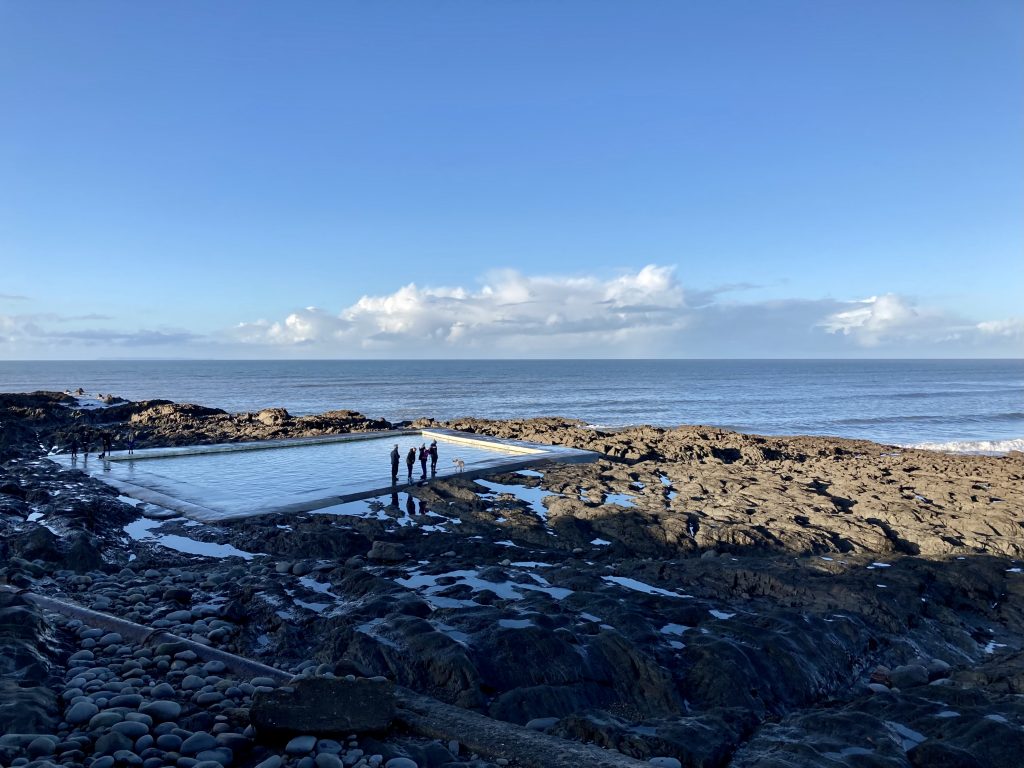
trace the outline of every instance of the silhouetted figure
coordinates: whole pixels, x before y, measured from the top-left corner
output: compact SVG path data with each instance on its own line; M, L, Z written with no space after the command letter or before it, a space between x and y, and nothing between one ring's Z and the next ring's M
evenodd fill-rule
M408 494L407 497L406 507L406 511L409 516L413 516L415 514L416 510L415 500L411 494Z
M421 465L422 471L421 479L426 479L427 473L428 450L425 444L422 444L419 450L419 460Z
M393 490L391 494L391 507L398 509L399 507L399 499L397 491Z
M437 441L433 440L428 450L430 458L431 470L432 475L436 475L436 468L438 460L438 450Z
M407 454L406 459L408 474L408 480L411 482L413 478L413 469L416 459L416 451L414 447L412 447Z
M129 429L126 438L128 454L133 456L136 439L136 433L134 429Z
M391 464L391 469L392 481L393 483L397 482L399 470L400 456L398 445L395 444L390 454Z
M71 460L77 460L79 444L78 442L78 438L73 436L71 439L70 446Z
M89 429L85 429L82 433L82 445L84 457L87 458L90 452L90 445L92 437L91 431Z
M103 431L101 434L101 439L102 451L100 457L101 458L109 457L112 450L112 438L109 431Z

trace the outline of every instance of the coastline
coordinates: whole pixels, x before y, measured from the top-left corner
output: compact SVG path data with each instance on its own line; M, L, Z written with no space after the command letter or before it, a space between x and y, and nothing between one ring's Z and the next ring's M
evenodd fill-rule
M595 464L542 466L472 478L449 477L324 513L276 514L200 525L125 498L95 479L44 459L81 426L137 429L139 448L370 432L395 426L348 410L294 418L281 408L245 414L161 401L79 410L62 395L0 395L0 501L4 582L149 626L313 680L385 679L429 698L564 743L591 742L639 760L657 757L722 768L776 765L782 743L788 766L811 766L821 754L853 768L861 744L893 765L924 765L963 752L987 766L1016 766L1024 709L1015 688L1024 660L1024 453L999 457L940 453L841 438L750 435L699 426L600 430L567 418L418 420L407 424L597 451ZM0 709L7 733L53 734L54 757L75 751L100 758L111 745L176 761L158 717L145 726L155 742L141 748L107 734L139 729L115 724L152 708L160 684L184 739L206 733L224 768L274 761L294 767L320 750L288 751L281 737L259 727L261 706L291 717L303 709L264 681L243 680L200 662L105 636L2 595L32 617L35 629L4 653L24 653L48 633L58 639L18 681L17 710ZM403 758L423 766L455 765L544 764L496 739L466 750L448 743L460 734L425 736L414 730L386 728L327 744L327 752L366 766ZM0 740L5 763L28 750L28 741ZM95 705L100 721L70 722ZM127 698L111 704L110 682ZM959 714L936 718L937 705ZM888 722L906 729L900 742Z
M398 422L429 416L441 420L472 416L495 419L517 419L547 415L579 420L603 428L648 424L667 428L681 424L710 424L734 431L766 435L832 435L902 445L1024 439L1024 361L886 360L846 361L695 360L639 361L617 360L550 361L102 361L0 364L0 388L22 391L84 387L87 392L113 392L136 401L158 397L241 412L281 407L300 417L342 407Z

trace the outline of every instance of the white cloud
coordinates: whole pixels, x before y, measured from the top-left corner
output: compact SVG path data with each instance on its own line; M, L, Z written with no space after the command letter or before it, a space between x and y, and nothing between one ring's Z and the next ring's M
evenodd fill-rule
M86 321L111 319L107 316L98 314L71 316L43 313L45 314L0 315L0 349L7 347L21 349L31 352L38 352L46 348L62 348L67 352L71 348L151 348L190 344L203 339L201 335L182 329L147 329L127 330L96 328L67 328L66 325Z
M335 315L314 306L293 313L282 321L241 323L233 338L271 348L313 348L324 354L418 356L709 356L840 356L849 355L932 356L967 354L1012 354L1005 340L1024 334L1024 320L973 322L936 307L922 307L908 297L888 293L854 301L794 299L758 302L723 301L721 293L756 287L745 284L685 292L672 267L651 265L604 280L593 276L532 276L509 270L491 272L480 281L480 288L403 286L388 295L364 296Z
M528 276L509 270L488 274L475 292L461 287L419 287L412 283L384 296L364 296L336 316L313 306L291 314L284 321L241 323L236 330L236 337L245 341L279 345L338 344L350 349L438 353L461 349L532 352L537 350L599 353L603 343L621 344L627 337L642 345L644 336L660 330L683 327L684 294L670 267L651 266L607 280L590 277Z
M1013 319L976 323L941 308L919 306L909 298L890 293L852 302L849 308L828 315L819 325L829 333L847 336L860 346L871 348L894 344L916 344L924 346L961 345L972 345L985 342L985 336L998 335L1008 336L1019 331L1022 321Z
M1001 320L979 322L976 327L982 334L994 336L1011 337L1024 337L1024 318L1012 318Z
M0 314L0 356L12 358L122 355L224 357L857 357L1022 356L1024 318L976 320L890 292L858 300L788 298L769 301L741 300L742 291L758 287L740 283L707 289L684 287L673 267L652 265L604 278L591 275L526 275L509 269L482 275L474 287L405 285L383 295L366 295L338 311L308 306L282 317L244 322L214 337L183 328L126 329L104 315Z

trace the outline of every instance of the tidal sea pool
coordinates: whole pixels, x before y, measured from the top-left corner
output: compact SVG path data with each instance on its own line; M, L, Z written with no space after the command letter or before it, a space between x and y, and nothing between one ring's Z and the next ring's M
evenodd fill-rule
M549 459L579 461L585 453L552 446L535 445L439 431L427 433L393 433L386 436L330 438L148 450L130 457L121 452L108 462L95 456L72 463L68 456L53 457L65 465L82 469L136 499L162 505L198 520L229 519L273 512L293 512L311 510L404 487L410 482L406 460L410 448L417 452L411 479L413 483L456 475L460 470L454 460L460 460L469 475L515 469ZM428 459L425 478L417 450L436 438L439 456L436 473L431 472ZM392 485L390 452L396 444L400 454L398 482Z

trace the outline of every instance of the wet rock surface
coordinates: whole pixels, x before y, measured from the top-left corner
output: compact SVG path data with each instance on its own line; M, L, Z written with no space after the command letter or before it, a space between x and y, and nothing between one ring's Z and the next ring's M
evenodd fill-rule
M64 470L44 456L82 423L115 430L134 425L145 445L227 441L389 427L349 412L294 419L279 409L240 415L162 402L124 403L84 412L63 395L0 396L0 562L4 581L269 664L298 676L283 687L272 679L242 678L174 643L143 645L106 628L41 612L18 595L0 592L0 764L96 766L295 766L302 768L516 764L516 754L472 755L458 745L364 725L300 727L329 713L327 690L396 685L538 732L606 747L655 764L711 767L1019 765L1024 729L1024 563L1024 457L951 456L830 438L765 438L696 427L601 432L555 418L510 423L463 419L443 427L596 450L603 458L590 465L553 465L474 480L450 478L391 496L298 515L272 515L205 526L126 499L82 472ZM291 715L287 728L266 720Z

